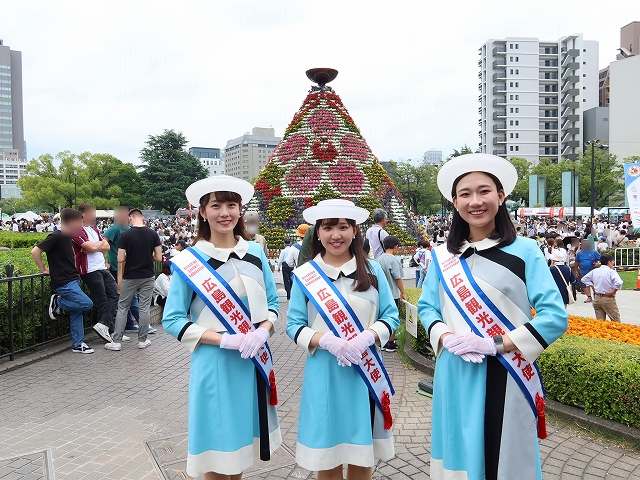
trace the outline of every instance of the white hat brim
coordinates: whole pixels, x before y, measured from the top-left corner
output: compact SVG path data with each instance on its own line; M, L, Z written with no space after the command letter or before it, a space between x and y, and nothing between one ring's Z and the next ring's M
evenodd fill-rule
M355 206L352 202L344 200L334 200L325 200L318 203L318 205L308 208L303 211L303 218L313 226L319 220L329 218L341 218L352 219L358 224L365 222L369 216L369 211L363 208Z
M234 192L239 194L243 205L247 205L254 195L254 187L248 182L244 180L226 175L218 175L196 181L187 188L185 194L188 201L194 206L198 206L202 197L209 193L220 191L227 191Z
M462 175L473 172L481 172L490 173L500 180L504 190L505 196L508 196L514 189L518 180L518 175L514 166L507 160L501 157L480 153L474 153L459 156L451 159L446 162L440 167L437 178L438 187L443 196L449 201L453 200L451 193L453 185L456 179Z

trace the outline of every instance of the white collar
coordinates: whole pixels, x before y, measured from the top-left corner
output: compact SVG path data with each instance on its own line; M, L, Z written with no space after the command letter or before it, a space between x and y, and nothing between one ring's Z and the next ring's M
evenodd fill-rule
M205 240L201 240L196 243L195 246L204 253L217 260L222 262L226 262L233 251L239 258L243 258L248 251L249 247L249 243L240 236L236 236L237 244L232 248L221 248L215 247L213 243Z
M461 247L461 253L464 253L468 248L472 248L478 251L486 250L491 248L499 244L499 240L492 239L488 237L478 242L470 242L467 240L464 241Z
M348 276L352 274L356 271L357 267L355 256L338 268L328 264L323 260L321 254L319 254L313 259L329 277L333 279L337 279L341 272L344 276Z

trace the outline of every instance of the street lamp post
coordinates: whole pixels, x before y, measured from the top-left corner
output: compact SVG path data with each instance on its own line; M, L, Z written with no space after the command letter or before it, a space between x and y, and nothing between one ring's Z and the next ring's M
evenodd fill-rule
M590 212L591 222L594 218L595 208L595 160L594 151L596 147L603 150L609 149L608 145L602 144L599 139L593 139L595 140L585 142L585 147L591 147L591 175L590 208Z
M78 170L74 169L74 204L76 207L77 209L77 171Z

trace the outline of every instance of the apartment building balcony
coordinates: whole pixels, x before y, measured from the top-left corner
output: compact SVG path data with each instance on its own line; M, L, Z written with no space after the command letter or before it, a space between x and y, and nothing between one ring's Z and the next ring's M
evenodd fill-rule
M493 137L493 145L498 145L506 143L507 139L506 140L506 135L502 135L504 136L499 136Z
M574 48L567 50L566 51L566 47L563 47L562 64L563 66L577 57L580 56L580 50Z
M574 135L578 135L580 131L579 128L573 127L569 128L567 128L564 132L561 138L561 141L566 141L569 137Z
M549 45L551 46L540 46L539 49L539 55L556 55L558 54L558 50L557 46L553 45Z
M504 93L506 93L506 83L500 83L502 84L495 85L493 88L493 94Z
M568 128L573 128L574 126L573 124L579 120L579 116L574 114L573 115L569 115L563 118L562 123L561 129L564 131Z
M506 122L502 123L498 123L493 125L493 132L496 133L501 131L505 131L507 127Z
M495 120L501 118L506 118L507 115L506 110L498 110L493 112L493 119Z
M493 155L502 156L507 154L506 148L502 149L494 149L493 151Z
M558 67L558 63L557 59L546 59L542 60L539 60L539 67L543 68L548 67Z
M563 154L563 157L567 159L572 161L576 161L578 159L579 155L576 153L566 153L568 154Z
M563 108L561 114L563 117L567 114L576 109L580 106L579 102L568 102Z
M500 80L506 80L506 68L504 71L500 71L496 73L493 74L493 80L494 82Z
M504 58L498 59L493 61L493 68L495 69L502 68L506 68L506 57Z
M558 88L557 84L553 85L540 85L539 88L539 92L542 93L556 93L558 92Z
M564 104L568 101L572 100L573 98L579 94L579 90L575 88L570 88L565 91L565 92L562 98L562 99L561 103Z
M554 144L558 142L558 136L556 135L540 135L539 138L539 143L552 143Z
M546 119L540 119L545 121L539 125L539 130L544 132L551 131L556 131L558 130L558 126L557 122L553 121L551 122L544 120Z
M556 109L550 109L548 110L540 110L539 113L539 118L544 119L554 119L558 117L558 110Z
M539 155L542 157L550 158L550 156L557 156L558 152L556 147L547 147L543 148L539 148Z
M580 142L575 140L568 140L570 141L563 142L563 151L567 148L573 149L574 148L578 148L580 144Z
M561 78L564 79L571 75L575 74L575 70L579 69L579 64L574 62L570 62L568 66L563 69L562 73ZM572 66L576 66L573 69Z
M495 107L498 106L506 105L506 97L497 97L499 98L494 98L493 102L493 106Z
M492 52L494 57L500 55L506 55L506 44L504 45L500 45L493 48Z
M572 88L573 88L575 83L579 82L579 77L575 75L572 75L567 77L562 85L561 92L565 93L567 89Z
M546 81L553 81L558 79L558 73L556 72L540 72L539 75L539 80L544 83Z
M539 104L542 105L558 105L558 98L556 97L543 97L539 99Z

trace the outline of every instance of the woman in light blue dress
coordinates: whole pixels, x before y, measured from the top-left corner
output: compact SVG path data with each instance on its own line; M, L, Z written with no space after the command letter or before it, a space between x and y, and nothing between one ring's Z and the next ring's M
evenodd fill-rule
M248 308L256 330L246 334L229 332L216 316L179 274L174 273L166 303L162 322L165 331L183 343L191 353L188 417L188 444L187 473L193 477L204 475L205 480L239 480L242 472L253 465L256 458L267 460L282 443L276 407L270 405L267 384L250 358L265 344L278 317L278 299L274 280L263 250L257 243L247 240L240 209L253 196L253 188L248 182L227 176L217 176L195 182L187 190L187 197L192 204L198 205L198 234L194 241L194 249L229 285Z
M398 311L384 273L377 262L366 260L362 245L362 238L358 226L370 213L345 200L327 200L304 211L304 218L315 227L311 256L342 294L361 322L365 330L352 340L344 340L334 335L295 280L292 288L288 314L287 333L307 354L301 395L296 458L298 465L312 471L318 471L318 480L343 479L343 465L347 464L349 480L371 479L373 467L377 460L388 460L394 457L393 435L391 429L384 430L384 416L370 395L366 384L352 363L359 363L363 353L372 343L378 348L386 343L399 324Z

